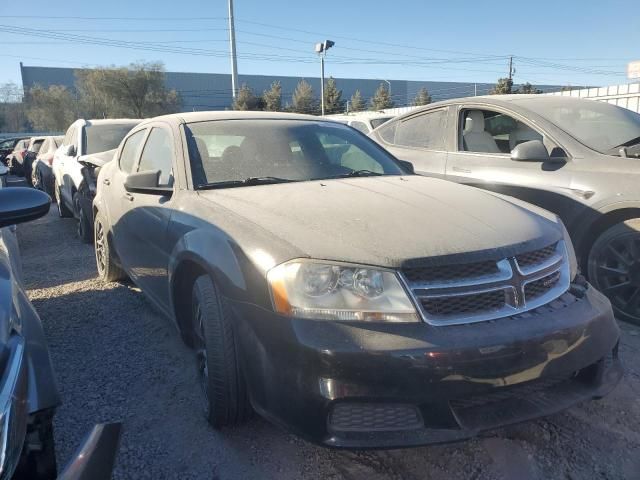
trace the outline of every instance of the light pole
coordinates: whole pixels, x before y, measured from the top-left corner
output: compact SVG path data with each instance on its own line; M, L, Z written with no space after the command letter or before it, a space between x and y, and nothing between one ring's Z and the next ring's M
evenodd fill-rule
M391 96L391 82L387 80L383 80L385 79L382 80L388 84L388 92L390 98Z
M315 51L319 54L321 62L321 115L324 116L325 112L325 106L324 85L325 81L324 66L324 61L327 50L335 45L335 42L330 40L326 40L321 43L317 43L315 46Z
M232 98L235 100L237 94L238 86L237 59L236 50L235 31L235 27L233 7L233 0L228 0L228 9L229 15L228 19L229 25L229 40L230 46L231 68L232 90Z

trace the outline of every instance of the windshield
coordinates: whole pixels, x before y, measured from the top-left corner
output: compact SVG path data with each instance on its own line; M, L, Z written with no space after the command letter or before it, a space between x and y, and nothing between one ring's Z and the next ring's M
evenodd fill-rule
M247 179L276 183L280 181L298 181L356 176L385 175L401 175L406 174L391 156L371 141L346 126L333 123L287 120L232 120L192 123L187 125L186 129L189 142L189 153L195 185L202 186L233 182L243 182L248 185L253 183Z
M124 137L136 124L129 122L128 123L118 124L111 123L109 124L103 124L89 125L85 127L84 132L85 140L84 144L85 146L83 154L90 154L97 153L117 148Z
M391 117L383 117L372 119L370 121L372 128L374 129L385 123L394 117L389 116Z
M563 130L588 147L601 153L618 153L610 150L626 145L630 142L640 142L640 115L630 110L615 106L607 103L595 101L569 101L562 103L539 102L533 99L527 102L527 108L546 118Z

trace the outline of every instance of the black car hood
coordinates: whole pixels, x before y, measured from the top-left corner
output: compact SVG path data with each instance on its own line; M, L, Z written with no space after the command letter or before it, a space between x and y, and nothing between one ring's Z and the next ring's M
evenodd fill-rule
M199 194L265 230L291 245L290 257L304 256L392 267L399 267L409 260L435 262L455 256L464 256L467 260L474 256L500 258L547 245L562 238L562 230L555 215L522 202L512 202L483 191L442 180L417 176L385 176L316 181L205 191Z

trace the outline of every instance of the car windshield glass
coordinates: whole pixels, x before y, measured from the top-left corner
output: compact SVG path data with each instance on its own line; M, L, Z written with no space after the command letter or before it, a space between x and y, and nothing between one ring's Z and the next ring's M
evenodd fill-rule
M394 117L381 117L379 118L375 118L370 120L371 125L374 129L385 123Z
M335 123L292 120L231 120L191 123L186 126L194 184L201 187L212 186L227 187L319 179L338 178L352 176L399 175L407 174L391 156L371 141L346 126Z
M97 153L117 148L124 137L135 125L134 123L118 124L103 124L89 125L85 127L85 148L83 154L90 154Z
M533 99L526 102L527 108L544 117L588 147L601 153L619 153L611 150L640 142L640 115L630 110L602 102L594 101L569 101L562 103L539 102Z

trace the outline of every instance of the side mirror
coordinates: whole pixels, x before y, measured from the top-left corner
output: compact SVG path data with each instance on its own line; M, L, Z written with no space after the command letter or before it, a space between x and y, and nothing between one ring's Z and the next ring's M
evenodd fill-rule
M0 188L0 228L37 219L47 214L50 208L51 198L45 193L35 189L24 187Z
M397 161L403 169L413 174L415 173L414 167L413 163L408 161L402 160L397 160Z
M76 154L76 149L74 145L70 145L66 147L65 155L68 156L75 156Z
M539 140L533 140L524 142L516 146L511 152L511 159L515 161L527 161L546 162L550 160L549 154L543 143Z
M161 195L171 195L174 190L170 187L160 187L159 184L160 170L154 171L147 171L132 173L126 178L124 186L127 191L133 193L137 193Z

